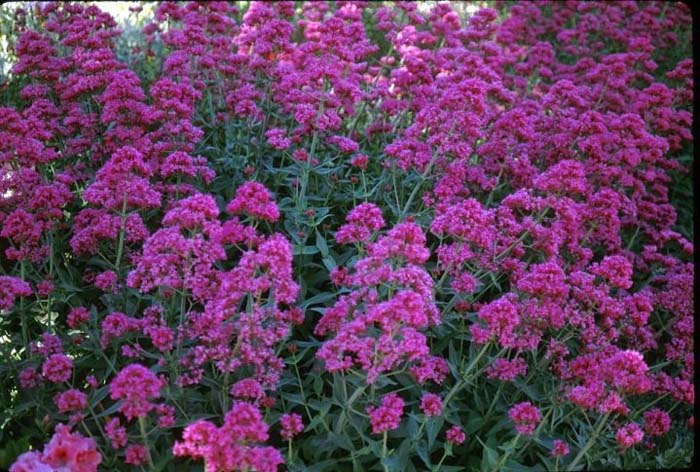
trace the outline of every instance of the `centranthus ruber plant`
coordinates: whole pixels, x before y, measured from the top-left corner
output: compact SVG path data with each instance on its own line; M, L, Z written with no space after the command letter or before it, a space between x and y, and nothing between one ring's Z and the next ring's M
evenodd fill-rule
M415 471L597 470L689 467L694 450L694 281L691 173L693 169L691 15L684 3L570 1L526 2L135 2L117 23L107 3L19 2L0 6L0 406L0 470L27 471Z

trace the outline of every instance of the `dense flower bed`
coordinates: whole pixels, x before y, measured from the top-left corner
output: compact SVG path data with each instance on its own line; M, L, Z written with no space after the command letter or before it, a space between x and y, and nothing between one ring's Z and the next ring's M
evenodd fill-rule
M0 425L0 458L11 471L180 470L230 471L323 470L561 470L687 466L693 453L693 245L673 192L692 164L692 61L690 57L691 14L685 5L662 2L499 2L459 16L451 4L339 2L161 2L150 18L127 36L97 5L44 2L15 11L11 33L14 67L0 90L0 343L3 419Z

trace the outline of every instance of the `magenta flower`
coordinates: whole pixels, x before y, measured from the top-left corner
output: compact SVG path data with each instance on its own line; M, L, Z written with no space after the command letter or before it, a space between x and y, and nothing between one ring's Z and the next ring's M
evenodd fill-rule
M446 440L450 443L454 445L459 445L463 443L466 439L466 435L459 426L453 424L446 432Z
M623 450L627 449L641 442L644 436L644 433L641 428L637 423L628 423L617 430L615 437L619 447Z
M541 419L540 410L529 402L521 402L510 408L508 415L515 425L516 431L520 434L529 435L533 434Z
M559 439L555 439L553 445L551 452L551 457L562 457L568 455L570 451L570 449L567 443Z
M368 243L373 233L384 227L385 223L380 209L375 205L371 203L363 203L352 209L346 218L347 223L340 227L335 236L336 241L341 244L356 243Z
M263 421L261 412L254 406L250 404L236 401L231 409L225 416L224 424L219 428L207 421L200 420L187 426L183 432L182 441L176 442L173 449L173 454L177 456L185 456L204 459L207 472L212 472L220 470L254 470L262 472L276 472L283 461L281 454L274 448L257 445L268 439L268 425Z
M139 364L130 364L122 369L112 381L110 385L110 397L114 400L123 400L119 411L129 419L136 417L145 417L154 406L151 400L160 396L160 390L162 387L162 382L151 370Z
M138 466L147 462L148 456L148 452L145 446L141 444L132 444L126 448L125 455L125 463L131 465Z
M527 365L524 359L518 358L511 360L499 358L495 360L493 364L487 368L486 373L488 378L496 378L505 381L511 381L521 375L525 375L527 371Z
M15 302L18 297L25 297L33 295L30 285L17 277L5 276L4 275L0 277L0 310L9 310L13 307Z
M383 396L380 407L367 406L367 412L369 415L373 434L380 434L398 428L400 422L403 415L404 402L398 394L393 393Z
M226 206L226 211L232 214L246 214L260 219L274 222L279 218L280 214L277 206L272 199L269 191L262 184L255 182L247 182L237 189L235 198Z
M439 395L427 393L422 396L420 404L421 411L427 416L438 416L442 414L442 410L443 406L442 400Z
M58 408L60 413L64 413L74 411L79 411L84 410L87 406L87 394L75 389L70 389L56 395L54 398L54 402Z
M125 427L121 425L120 419L117 417L113 417L106 423L105 428L105 432L110 441L113 448L118 449L123 447L127 444L128 438L127 431Z
M73 367L73 362L69 357L63 354L53 354L43 363L42 370L42 374L45 378L54 383L58 383L67 382L72 377Z
M10 472L53 472L59 470L68 470L78 472L96 472L102 458L93 439L82 437L78 432L72 434L68 425L58 424L56 431L49 442L44 447L43 452L29 452L21 455L10 468Z
M671 418L667 411L656 408L647 411L643 414L644 424L644 432L650 436L660 436L665 434L670 430L671 424Z
M42 461L42 453L34 451L22 453L9 468L9 472L55 472L56 469Z
M280 423L282 427L281 435L283 438L288 440L292 438L303 431L304 427L301 416L292 412L291 414L284 414L280 419Z

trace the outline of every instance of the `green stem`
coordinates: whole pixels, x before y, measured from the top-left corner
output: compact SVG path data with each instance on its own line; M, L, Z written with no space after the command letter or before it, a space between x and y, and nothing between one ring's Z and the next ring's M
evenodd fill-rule
M676 402L672 407L667 410L667 414L668 412L669 414L678 406L682 404L682 402Z
M485 353L490 346L490 343L486 343L476 357L469 365L465 370L463 374L463 379L465 380L467 379L469 374L477 364L480 359Z
M486 351L491 344L487 342L472 362L467 368L463 374L462 378L455 384L445 397L444 404L446 407L451 399L451 398L459 392L466 382L467 375L473 368Z
M386 459L387 455L387 433L386 430L383 434L382 456L382 459ZM383 461L383 467L385 472L386 472L390 471L384 460Z
M484 418L483 422L486 423L490 417L494 408L499 398L505 384L506 383L502 382L499 387L490 405Z
M416 184L405 205L403 209L400 214L399 219L402 220L407 213L409 209L427 176L429 174L436 159L436 154L434 154L424 171L421 175L421 183Z
M496 466L493 470L495 472L502 470L502 467L515 449L516 449L517 443L521 436L519 432L514 439L513 442L512 448L505 453L501 458Z
M100 355L104 358L111 370L114 375L118 375L118 372L112 361L107 356L101 346L97 341L95 337L91 336L91 340L95 350L100 353Z
M646 411L660 401L669 396L669 392L664 394L658 397L645 406L639 409L638 411L639 413L636 412L632 413L631 417L636 417L638 414Z
M229 380L230 373L227 369L223 379L223 389L222 408L224 416L229 409Z
M443 275L441 277L435 285L435 291L439 293L441 291L444 281L448 275L448 273L451 269L451 264L448 264L444 269Z
M118 275L119 273L120 265L123 253L125 236L126 211L127 201L127 197L125 194L123 201L121 212L121 223L118 244L116 260L115 264L115 268Z
M438 472L439 472L440 468L442 465L447 456L447 449L445 449L442 456L440 460L433 470L433 471Z
M297 363L295 361L294 366L295 372L299 387L300 387L300 392L306 413L308 418L311 419L313 418L309 408L300 374ZM330 429L326 422L324 417L321 416L322 423L327 432L330 432ZM314 426L314 430L317 431L317 426Z
M420 438L421 434L425 426L429 420L430 419L426 418L421 422L421 424L418 431L415 436L416 443Z
M178 330L176 354L176 359L181 359L180 355L182 347L183 336L181 331L184 327L185 320L186 314L186 291L181 291L183 292L179 292L181 297L180 301L180 305L179 322Z
M359 120L363 113L366 108L368 102L369 101L365 100L361 108L355 117L353 122L346 135L349 139L355 130ZM381 76L385 69L389 67L385 64L381 66L370 87L373 89ZM388 51L385 56L391 55L394 51L394 44L392 43ZM377 104L379 99L373 103L373 109L376 109Z
M24 308L24 297L21 295L19 303L19 311L22 330L22 334L23 344L25 348L25 354L29 352L29 332L27 323L26 314ZM25 282L25 262L23 258L20 263L20 279Z
M363 386L355 391L350 397L347 401L347 405L345 409L341 410L336 429L339 431L343 430L346 419L346 416L349 416L348 411L352 410L352 406L357 398L364 393L365 389L366 389L367 385L363 385Z
M400 207L400 201L397 188L396 179L396 172L392 172L392 185L395 198L396 202L396 205L397 211Z
M444 404L446 406L454 395L463 387L464 383L465 382L461 379L460 379L445 397Z
M599 421L599 423L588 442L587 442L574 459L568 466L567 471L573 471L576 466L585 455L586 453L597 439L597 438L611 413L607 412Z
M150 450L148 443L147 436L145 429L145 421L143 417L138 418L139 427L142 439L146 450L147 458L150 467L153 469L155 468L151 455Z
M166 387L169 391L170 396L169 400L172 401L177 408L182 414L185 419L189 420L189 416L185 410L183 408L176 400L173 393L171 392L170 387Z
M93 435L85 422L86 421L81 421L80 423L83 428L87 434L94 442L99 453L104 457L104 453L99 445L98 441L96 441L94 435Z
M105 441L107 441L107 437L100 424L96 414L93 408L90 404L90 402L87 403L88 409L89 411L92 416L92 418L96 425L98 430Z

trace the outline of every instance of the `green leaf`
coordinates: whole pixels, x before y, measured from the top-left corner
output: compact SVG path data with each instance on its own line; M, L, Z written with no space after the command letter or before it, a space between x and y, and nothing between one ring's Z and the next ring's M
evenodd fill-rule
M419 428L418 423L419 421L415 414L409 414L407 421L406 426L408 437L413 437L417 442L420 438L415 437Z
M302 303L299 305L302 309L306 310L308 306L324 303L335 298L335 294L331 292L323 292L308 298Z
M122 404L121 400L110 407L99 413L94 416L96 418L100 418L108 416L113 414L117 412L121 406Z
M323 389L323 381L321 377L322 376L315 376L314 378L313 385L313 389L316 395L320 396Z
M93 409L97 407L98 404L102 402L102 400L106 397L109 392L109 385L105 385L96 390L90 403L90 404Z
M354 448L352 443L346 434L337 434L332 432L328 434L329 442L337 448L340 448L347 451L352 451Z
M444 419L441 417L432 417L427 420L426 427L426 431L428 439L428 449L432 451L437 436L441 429L444 423Z
M428 451L427 442L425 441L419 441L415 449L419 457L423 462L429 469L433 467L432 463L430 460L430 455Z
M333 269L337 267L337 265L334 259L330 256L326 257L325 256L322 260L323 264L328 271L329 272L333 270Z
M305 402L301 394L291 393L284 393L280 395L286 400L291 403L299 405L303 405L306 403Z
M472 435L478 431L483 425L483 416L475 414L469 418L464 427L464 430L467 434Z
M328 246L325 240L319 232L318 230L315 231L316 235L316 245L319 250L320 250L321 254L324 258L328 256L329 255L329 251Z
M497 463L499 458L498 452L488 446L484 445L481 464L481 470L486 471L493 470Z
M506 464L505 464L503 468L503 472L544 472L546 469L541 465L531 466L527 466L519 463L513 460L508 460Z
M312 465L313 466L301 467L292 470L291 466L288 466L290 471L295 470L311 472L321 472L337 470L337 461L333 460L325 460L327 461L317 462Z
M3 448L0 451L0 467L7 469L16 458L25 451L29 450L30 444L27 437L20 437L22 438L5 443Z
M172 461L174 457L171 453L168 453L165 455L156 463L154 465L153 471L156 472L160 472L164 470L165 470L166 466Z
M319 252L319 249L315 246L310 246L306 245L308 246L298 247L300 246L295 246L293 250L293 255L310 255L315 254Z

